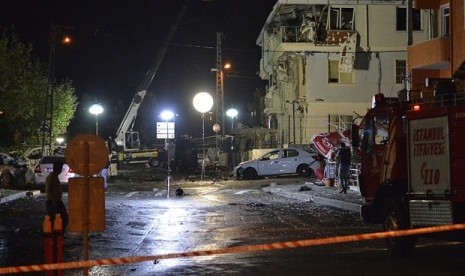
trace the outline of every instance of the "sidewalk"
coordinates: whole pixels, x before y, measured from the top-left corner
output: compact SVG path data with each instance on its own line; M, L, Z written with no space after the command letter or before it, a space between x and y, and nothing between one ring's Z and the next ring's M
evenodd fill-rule
M273 183L269 186L263 188L264 191L290 198L303 201L312 201L318 204L330 206L355 212L360 212L360 207L363 202L362 197L356 187L351 187L351 189L347 191L347 194L339 193L336 187L327 187L318 182L311 181L307 181L300 184L279 184Z
M16 200L23 197L35 196L40 194L40 190L29 190L31 191L22 190L2 189L4 188L0 189L0 204L3 204L12 201Z
M264 181L271 183L264 187L263 186L263 191L297 200L308 202L311 201L319 204L356 212L360 212L360 206L363 202L359 191L354 187L347 191L347 194L339 193L336 187L325 187L322 183L315 181L304 181L303 179L295 181L286 182L282 180L274 179L268 179ZM0 205L27 196L35 196L40 194L40 190L22 190L0 189Z

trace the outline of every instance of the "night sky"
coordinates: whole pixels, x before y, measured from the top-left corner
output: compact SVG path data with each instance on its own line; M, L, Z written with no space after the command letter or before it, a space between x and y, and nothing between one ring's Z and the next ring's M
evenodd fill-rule
M62 30L73 37L73 44L69 47L57 43L55 59L55 77L59 80L67 78L73 81L80 104L75 118L70 126L69 133L92 130L94 117L88 113L88 107L96 101L104 105L105 112L100 117L100 132L104 138L115 133L132 99L181 9L186 0L89 0L78 1L56 0L0 0L0 26L5 27L14 27L21 40L34 46L34 57L46 62L50 53L49 32L51 24L62 26ZM139 112L136 127L154 129L157 116L163 109L170 108L177 113L177 133L188 133L195 136L201 131L201 116L192 106L193 96L200 91L208 91L215 99L215 74L210 70L216 66L216 32L222 32L225 36L223 43L223 63L230 62L234 65L231 73L240 77L226 77L224 89L224 108L235 107L243 112L255 88L263 87L267 84L256 75L259 70L260 48L254 43L276 0L191 0L170 46L149 89L150 96L146 98ZM245 120L246 115L240 113L238 121ZM227 116L225 122L227 128L230 121ZM214 134L208 127L207 134Z

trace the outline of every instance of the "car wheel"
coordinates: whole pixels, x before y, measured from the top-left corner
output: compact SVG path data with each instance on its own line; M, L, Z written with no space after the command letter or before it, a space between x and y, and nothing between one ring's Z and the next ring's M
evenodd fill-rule
M297 171L296 171L299 175L301 177L309 177L311 175L311 171L310 167L306 164L302 164L297 167Z
M256 179L257 177L257 173L255 169L251 168L246 168L243 173L243 179L249 179L247 180Z
M236 173L236 176L235 177L240 180L244 179L244 168L239 168Z
M409 222L408 213L401 203L397 200L392 199L387 201L385 206L386 214L383 226L385 231L394 231L398 230L409 229ZM405 236L401 237L390 238L386 239L386 245L391 254L395 256L405 257L406 256L412 256L416 242L416 237L412 236Z

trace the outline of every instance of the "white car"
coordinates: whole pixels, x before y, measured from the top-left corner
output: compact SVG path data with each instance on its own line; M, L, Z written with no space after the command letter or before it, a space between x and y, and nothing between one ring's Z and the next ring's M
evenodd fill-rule
M8 154L1 152L0 153L0 165L13 165L17 164L17 159L13 157Z
M317 153L298 148L284 148L282 149L275 149L263 155L257 159L243 162L238 165L234 170L234 176L238 179L254 179L263 176L290 174L297 174L303 177L307 177L311 176L313 172L322 168L322 166Z
M63 163L63 167L62 171L58 176L61 184L67 184L69 178L77 176L66 163L66 158L62 155L52 155L50 156L44 156L34 168L34 175L35 183L39 185L45 185L45 181L47 177L53 170L53 164L55 161L59 161Z

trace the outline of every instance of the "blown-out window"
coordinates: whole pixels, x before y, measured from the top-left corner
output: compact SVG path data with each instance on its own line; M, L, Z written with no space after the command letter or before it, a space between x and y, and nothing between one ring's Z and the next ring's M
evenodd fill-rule
M407 29L407 9L405 8L400 8L398 7L396 11L396 30L399 31L406 31ZM412 30L417 31L421 30L421 10L416 9L412 9Z
M328 132L330 132L337 131L342 132L349 129L351 125L353 120L353 116L351 115L344 115L330 114L328 119L330 119L328 123L329 127Z
M330 29L331 30L354 30L355 26L354 25L354 9L352 8L343 8L331 7L330 10L328 21Z
M353 77L353 72L340 72L339 69L339 60L329 60L328 65L328 82L331 83L350 84L354 82Z

